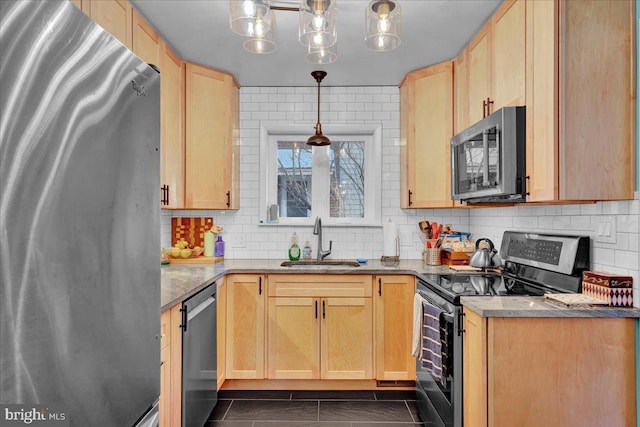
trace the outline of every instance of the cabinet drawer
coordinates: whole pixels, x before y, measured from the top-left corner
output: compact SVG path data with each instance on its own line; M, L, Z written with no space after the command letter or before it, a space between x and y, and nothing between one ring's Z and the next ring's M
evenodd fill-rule
M170 344L170 336L169 332L170 324L170 312L169 310L162 313L161 316L160 339L160 348L163 349Z
M372 276L368 275L300 275L286 274L282 275L277 274L268 276L268 297L372 297Z

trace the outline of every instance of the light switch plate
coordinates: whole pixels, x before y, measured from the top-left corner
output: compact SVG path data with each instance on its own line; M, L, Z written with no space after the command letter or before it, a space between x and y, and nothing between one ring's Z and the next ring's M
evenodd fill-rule
M597 242L615 244L617 239L616 217L612 216L602 216L597 219L595 226L595 241Z

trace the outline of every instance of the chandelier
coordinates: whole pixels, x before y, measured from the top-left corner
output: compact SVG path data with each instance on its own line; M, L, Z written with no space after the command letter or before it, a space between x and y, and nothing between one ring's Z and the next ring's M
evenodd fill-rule
M244 37L243 47L250 52L258 54L267 54L276 50L276 19L274 11L294 11L299 13L298 40L306 49L306 60L311 63L320 64L334 63L337 58L337 44L338 36L336 27L337 7L337 0L301 0L298 8L272 5L270 0L229 0L229 21L231 30ZM398 0L371 0L365 10L365 30L364 39L366 48L376 51L385 51L394 49L401 44L401 9Z

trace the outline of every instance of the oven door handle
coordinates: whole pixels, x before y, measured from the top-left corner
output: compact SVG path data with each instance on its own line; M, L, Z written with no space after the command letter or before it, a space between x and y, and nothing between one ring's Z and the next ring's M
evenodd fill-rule
M417 291L419 295L423 298L430 304L442 310L442 314L445 320L449 323L453 324L454 322L454 314L449 312L445 310L444 309L425 294L423 292Z

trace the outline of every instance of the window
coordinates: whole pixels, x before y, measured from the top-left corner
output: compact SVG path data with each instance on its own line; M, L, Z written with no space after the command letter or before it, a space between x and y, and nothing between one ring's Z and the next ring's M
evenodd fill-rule
M327 133L332 145L324 147L311 147L305 143L310 134L307 126L288 126L275 129L261 129L261 221L268 223L268 212L273 205L277 205L279 213L279 224L312 224L316 216L321 216L323 224L346 225L380 225L381 128L343 126L340 133Z

